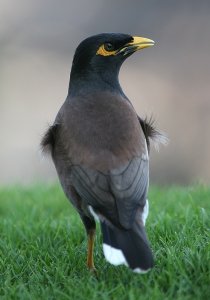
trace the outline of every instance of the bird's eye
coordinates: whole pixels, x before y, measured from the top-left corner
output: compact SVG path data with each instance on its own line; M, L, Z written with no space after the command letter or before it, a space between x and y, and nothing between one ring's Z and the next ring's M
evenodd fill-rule
M105 43L104 45L104 49L107 51L111 51L114 50L114 47L112 43Z

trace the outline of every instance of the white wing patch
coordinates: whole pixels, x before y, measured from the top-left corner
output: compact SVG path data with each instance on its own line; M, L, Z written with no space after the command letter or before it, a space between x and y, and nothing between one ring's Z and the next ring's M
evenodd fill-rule
M142 220L145 227L146 220L148 216L149 212L149 202L147 198L146 201L145 205L143 209L142 216Z
M149 160L148 149L146 141L146 138L145 141L145 153L142 154L142 159L145 160Z
M106 244L103 244L103 249L104 255L107 261L113 265L117 266L118 265L122 265L122 264L127 266L128 268L128 264L123 253L120 249L117 249ZM146 270L144 270L140 268L136 268L132 270L134 273L143 274L147 273L150 269Z
M92 207L92 206L89 205L88 208L91 214L94 218L95 220L99 222L100 221L98 215L97 215Z
M127 266L128 266L128 264L123 253L120 249L117 249L106 244L103 244L103 249L104 255L107 261L113 265L117 266L118 265L123 264Z

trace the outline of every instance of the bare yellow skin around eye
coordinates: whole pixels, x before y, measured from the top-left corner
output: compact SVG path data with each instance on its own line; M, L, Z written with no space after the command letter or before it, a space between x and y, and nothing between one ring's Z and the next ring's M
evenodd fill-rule
M104 45L103 45L101 46L100 46L96 53L96 55L108 56L115 55L116 55L116 51L109 51L105 50Z

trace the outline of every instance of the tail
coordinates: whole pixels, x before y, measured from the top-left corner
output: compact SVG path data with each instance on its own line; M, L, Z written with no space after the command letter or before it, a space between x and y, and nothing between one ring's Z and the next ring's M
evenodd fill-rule
M124 229L120 229L113 226L109 225L103 221L101 225L103 236L103 250L106 260L110 263L114 265L118 265L123 264L131 268L134 272L141 273L145 273L154 266L153 256L145 232L144 225L139 223L135 222L132 228L128 230Z

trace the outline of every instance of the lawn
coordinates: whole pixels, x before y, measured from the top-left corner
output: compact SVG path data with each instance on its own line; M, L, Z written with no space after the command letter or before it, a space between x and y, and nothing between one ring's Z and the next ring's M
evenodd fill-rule
M150 204L150 214L146 225L148 234L155 256L155 268L147 274L141 275L133 273L123 266L119 267L113 267L104 260L101 245L101 236L98 229L95 253L95 262L98 272L97 278L86 269L86 241L85 232L79 218L72 207L65 198L59 186L55 185L35 185L27 188L18 186L0 188L0 299L46 299L118 299L123 300L146 299L151 300L162 299L210 299L210 188L204 186L182 187L152 187L149 192Z

